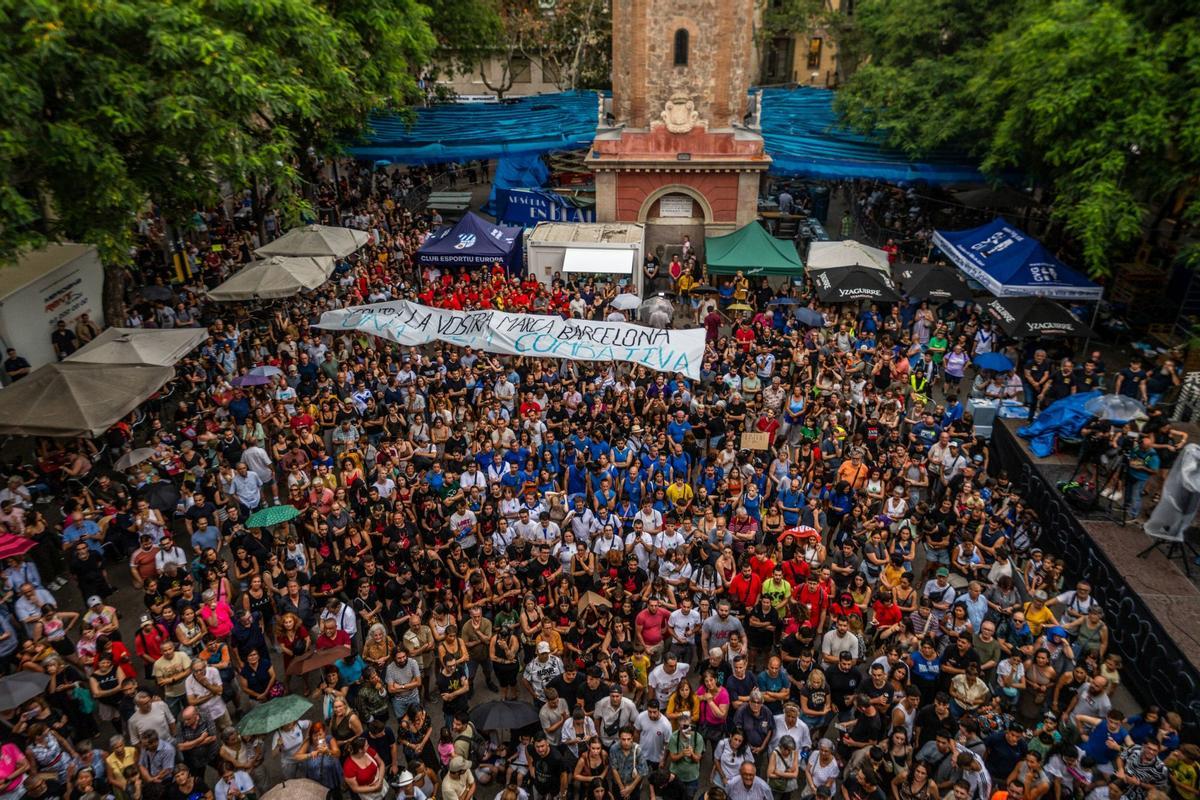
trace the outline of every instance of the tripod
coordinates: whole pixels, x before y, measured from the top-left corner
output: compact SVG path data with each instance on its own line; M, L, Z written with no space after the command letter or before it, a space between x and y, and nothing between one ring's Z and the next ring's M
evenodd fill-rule
M1119 503L1120 513L1118 523L1123 526L1128 519L1123 496L1115 500L1105 494L1120 485L1121 477L1125 475L1129 461L1128 452L1122 449L1103 455L1091 450L1086 444L1071 475L1066 482L1060 483L1060 487L1074 485L1087 466L1094 465L1094 494L1084 502L1075 506L1083 513L1093 513L1097 511L1102 498L1109 500L1108 515L1115 519L1114 503Z
M1155 538L1151 545L1136 554L1136 558L1147 558L1151 552L1157 550L1169 560L1178 558L1181 562L1186 576L1190 579L1192 575L1190 567L1192 559L1200 557L1200 553L1193 544L1182 537L1174 540L1169 539Z

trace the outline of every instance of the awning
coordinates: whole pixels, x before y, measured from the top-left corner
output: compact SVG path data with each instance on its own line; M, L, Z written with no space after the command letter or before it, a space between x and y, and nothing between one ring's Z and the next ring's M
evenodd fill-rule
M633 274L633 249L569 248L565 251L562 272L567 273L601 273L627 275Z

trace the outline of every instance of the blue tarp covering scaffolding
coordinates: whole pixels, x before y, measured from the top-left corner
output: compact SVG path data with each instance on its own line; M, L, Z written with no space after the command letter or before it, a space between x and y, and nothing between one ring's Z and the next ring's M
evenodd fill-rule
M902 153L885 147L875 138L853 132L841 126L833 108L833 92L825 89L802 87L794 89L771 88L762 90L761 128L767 152L773 160L770 173L830 180L856 178L938 184L980 182L983 178L976 165L960 153L937 154L919 161L913 161Z
M540 153L556 150L588 147L594 137L598 118L598 95L594 92L566 92L555 94L520 98L509 104L447 104L417 108L415 123L411 127L399 116L388 114L373 115L363 144L348 148L350 154L359 159L410 164L423 164L498 158L506 155Z
M569 92L521 98L500 104L447 104L418 108L412 126L396 115L374 115L364 142L347 150L358 159L395 163L420 164L533 155L560 149L581 149L590 146L597 126L599 95L595 92ZM960 153L935 154L920 161L912 161L901 152L884 147L876 138L855 133L841 127L833 109L833 91L804 87L793 89L764 89L761 125L767 153L773 158L771 173L831 180L857 178L893 181L917 181L936 184L978 182L984 180L976 165Z

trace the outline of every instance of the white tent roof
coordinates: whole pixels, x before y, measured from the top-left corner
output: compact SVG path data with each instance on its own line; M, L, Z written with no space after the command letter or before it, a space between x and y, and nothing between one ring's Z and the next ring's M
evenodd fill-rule
M890 273L890 267L887 253L881 249L869 246L852 240L826 242L818 241L812 242L805 263L808 270L816 270L859 266L881 270Z

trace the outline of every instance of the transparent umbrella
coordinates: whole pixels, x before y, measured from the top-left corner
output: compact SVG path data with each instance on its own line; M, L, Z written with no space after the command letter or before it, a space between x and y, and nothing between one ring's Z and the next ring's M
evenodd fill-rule
M1105 394L1088 401L1084 407L1086 411L1102 419L1123 422L1133 419L1146 411L1144 405L1136 399L1116 394Z
M611 302L612 307L621 311L628 311L637 308L641 303L641 298L635 294L627 293L623 293L616 296Z

